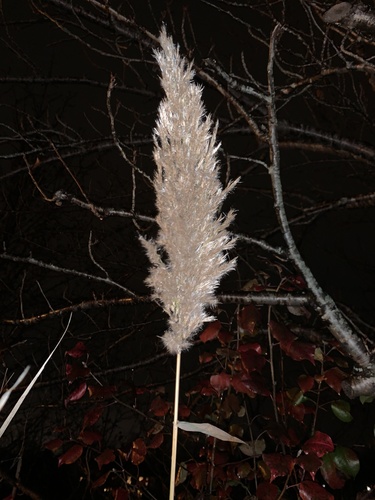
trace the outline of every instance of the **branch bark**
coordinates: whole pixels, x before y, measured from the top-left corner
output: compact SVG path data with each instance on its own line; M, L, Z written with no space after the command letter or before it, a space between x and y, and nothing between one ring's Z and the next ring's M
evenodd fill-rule
M314 297L317 309L321 317L326 323L333 336L339 341L342 348L348 356L360 366L375 372L375 365L366 347L362 341L353 331L350 325L343 316L332 298L322 290L315 277L303 259L297 247L290 229L284 203L280 171L280 151L278 141L278 123L276 107L276 97L274 77L274 70L278 39L283 34L281 25L277 24L271 34L269 49L269 57L267 70L268 74L268 86L269 96L268 113L270 162L269 173L272 184L276 212L289 255L294 264L304 278L310 291Z

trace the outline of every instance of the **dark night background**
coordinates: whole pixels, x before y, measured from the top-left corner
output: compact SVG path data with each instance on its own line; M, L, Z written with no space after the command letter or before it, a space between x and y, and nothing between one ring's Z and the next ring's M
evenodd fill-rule
M148 425L147 417L133 411L134 404L144 411L149 403L146 394L136 398L134 387L164 385L171 400L174 360L164 353L160 340L166 322L157 305L140 299L126 305L119 300L130 297L128 290L142 298L150 293L143 283L149 264L137 236L155 234L154 215L152 132L161 95L158 70L152 54L163 22L185 56L194 60L197 79L204 87L203 96L207 110L219 121L220 157L223 181L241 176L241 183L227 203L238 211L233 231L279 246L283 243L273 207L272 189L267 171L259 162L268 162L268 146L253 134L232 97L263 130L266 126L264 104L237 89L232 89L219 73L220 68L245 85L255 83L266 93L269 36L276 20L288 27L282 39L276 76L283 187L287 210L298 247L322 287L334 298L373 346L375 319L375 211L372 198L362 198L375 192L374 155L374 36L361 32L355 40L344 27L327 27L320 16L335 2L249 0L242 2L191 0L142 0L101 2L132 21L128 26L89 0L16 1L3 0L0 5L0 222L2 242L0 276L1 331L0 338L0 380L7 381L29 364L33 375L52 350L67 324L68 314L50 315L51 311L91 301L93 307L75 311L65 339L1 441L1 469L15 473L15 457L23 454L25 484L44 493L44 498L83 498L75 466L58 469L51 453L43 449L43 443L53 438L56 427L78 428L89 402L63 407L69 391L65 376L65 352L82 340L90 350L87 363L99 384L121 387L118 398L106 407L101 430L108 446L127 447ZM238 291L253 279L276 286L283 278L294 273L292 265L241 240L236 247L239 268L222 282L220 291ZM349 427L337 429L337 438L370 449L373 444L374 408L370 404ZM200 368L193 348L183 360L183 374L193 373ZM99 216L88 204L127 212L127 216ZM56 203L55 192L62 190L87 204L81 207L68 200ZM220 319L230 325L236 304L219 307ZM291 84L326 71L329 75L294 89ZM122 154L114 141L109 114L109 104ZM341 208L335 205L340 199L358 197L356 206L343 202ZM367 71L344 69L368 60ZM0 484L1 499L11 492L5 479ZM108 103L108 85L112 74L117 81ZM30 258L60 267L56 270L30 262ZM158 468L168 470L169 462L159 459ZM92 276L73 275L70 269ZM310 321L320 328L319 317ZM329 74L330 68L343 68ZM23 258L14 262L9 256Z

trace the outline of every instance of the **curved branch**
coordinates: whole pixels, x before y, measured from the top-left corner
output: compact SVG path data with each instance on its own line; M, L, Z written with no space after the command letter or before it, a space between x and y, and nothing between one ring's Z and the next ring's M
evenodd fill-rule
M290 257L303 276L309 289L313 295L318 309L323 320L325 320L331 333L339 342L346 354L363 368L370 366L374 368L370 355L361 339L354 333L351 327L342 314L331 297L323 291L303 259L297 247L291 232L284 205L280 172L280 154L277 130L278 125L276 109L276 99L274 81L274 63L278 38L281 36L282 29L280 24L277 24L272 32L269 49L268 74L268 84L270 99L268 106L269 130L269 144L271 163L269 169L274 195L276 213L281 227L283 236L287 246Z

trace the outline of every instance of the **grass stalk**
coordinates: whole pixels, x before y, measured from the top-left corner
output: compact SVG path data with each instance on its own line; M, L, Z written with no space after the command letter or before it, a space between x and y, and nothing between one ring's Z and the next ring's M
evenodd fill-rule
M179 400L180 378L181 352L176 353L176 370L175 385L174 408L174 415L173 426L172 441L171 464L170 479L170 483L169 500L173 500L175 491L176 468L177 456L178 434L178 414Z

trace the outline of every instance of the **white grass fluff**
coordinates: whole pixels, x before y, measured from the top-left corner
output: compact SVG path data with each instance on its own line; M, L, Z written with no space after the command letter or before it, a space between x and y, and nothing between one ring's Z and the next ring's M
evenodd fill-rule
M214 319L205 310L216 304L215 290L222 276L235 267L235 260L227 260L227 251L233 247L235 242L227 230L234 216L232 210L225 216L218 214L221 204L238 180L223 189L218 177L216 130L210 117L206 115L201 99L202 89L193 82L192 66L179 56L179 50L163 29L160 36L161 51L154 53L161 70L161 83L166 96L160 104L157 122L154 132L154 157L157 167L154 183L158 213L156 219L159 229L156 240L141 239L152 265L146 282L153 290L153 298L160 302L164 310L169 316L169 328L162 339L169 352L175 354L189 348L193 336L204 322Z

